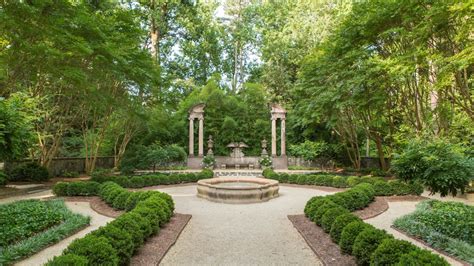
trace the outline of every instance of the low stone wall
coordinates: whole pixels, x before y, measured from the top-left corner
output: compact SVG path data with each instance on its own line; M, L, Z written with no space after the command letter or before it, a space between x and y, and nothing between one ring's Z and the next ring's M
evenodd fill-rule
M50 168L50 174L54 176L59 176L66 172L72 172L85 173L85 157L72 157L68 158L64 157L59 158L54 158L51 163ZM96 161L96 168L114 168L114 157L110 156L111 157L98 157ZM4 166L5 171L9 171L22 163L31 162L31 160L24 159L26 160L20 160L16 161L6 162Z

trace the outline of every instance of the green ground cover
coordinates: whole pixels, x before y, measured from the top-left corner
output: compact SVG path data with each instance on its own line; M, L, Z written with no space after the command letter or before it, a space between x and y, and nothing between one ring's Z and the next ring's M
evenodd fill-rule
M430 245L435 248L441 249L453 255L474 265L474 207L455 202L443 202L435 200L421 202L418 206L415 212L407 215L395 220L394 225L397 228L415 237L422 239Z
M35 253L47 246L55 243L77 231L79 229L89 224L90 218L77 214L71 212L66 206L62 200L39 201L40 200L27 200L6 204L0 206L0 265L9 264L15 261Z

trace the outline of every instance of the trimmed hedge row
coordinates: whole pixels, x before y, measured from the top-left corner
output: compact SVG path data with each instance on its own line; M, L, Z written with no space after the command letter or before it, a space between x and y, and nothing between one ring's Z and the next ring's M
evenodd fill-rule
M129 177L123 176L107 176L107 178L95 178L95 180L99 180L103 183L108 182L113 182L122 187L129 188L139 188L149 186L168 184L174 184L190 182L194 182L198 180L213 177L213 171L206 169L199 173L175 174L167 175L163 174L136 176ZM54 185L53 192L56 196L94 196L99 195L99 188L102 183L95 181L81 181L77 182L59 182ZM122 201L125 196L122 195Z
M330 234L332 240L339 245L343 252L355 256L358 265L424 265L427 263L434 266L440 265L441 266L450 265L442 258L426 250L417 247L409 242L395 239L384 230L377 229L371 225L366 223L350 212L355 210L364 208L373 200L376 193L373 185L364 183L355 186L349 190L328 196L317 196L310 199L305 206L305 215L319 226L326 232Z
M201 179L212 178L214 175L213 171L209 169L204 169L198 173L184 173L174 174L176 173L168 174L162 173L150 174L131 176L116 176L105 173L101 174L96 174L92 176L91 180L96 182L101 183L112 181L124 187L131 188L138 188L157 185L164 185L184 183L191 182L195 182Z
M168 194L156 191L131 192L117 184L109 181L102 184L95 182L77 182L82 184L78 186L82 188L87 187L97 189L96 192L106 203L116 209L127 210L128 212L120 216L113 221L88 234L84 237L73 241L63 252L63 254L49 261L47 265L127 265L135 251L141 246L147 238L159 232L160 227L169 221L173 214L174 208L174 203L172 199ZM70 186L76 183L66 183L66 190L63 184L54 187L54 192L68 193L71 191ZM76 191L85 191L78 188Z
M267 178L274 179L282 183L298 184L303 185L309 185L326 186L340 188L347 188L355 186L362 183L368 183L373 185L376 196L408 195L421 195L423 191L423 187L419 182L408 183L398 180L387 181L381 177L365 176L361 177L353 176L347 176L333 175L328 173L308 174L291 174L283 173L279 174L268 168L263 171L263 176Z

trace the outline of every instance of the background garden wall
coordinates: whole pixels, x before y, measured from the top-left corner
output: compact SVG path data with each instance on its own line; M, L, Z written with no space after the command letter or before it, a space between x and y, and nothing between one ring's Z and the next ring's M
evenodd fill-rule
M50 174L54 176L58 176L66 172L70 172L85 173L85 157L75 157L67 158L61 157L59 158L54 158L51 163ZM114 156L108 157L97 157L96 165L96 169L99 168L114 168ZM18 165L26 162L30 162L31 160L26 159L22 160L7 162L5 162L4 168L7 172L14 168L14 167Z

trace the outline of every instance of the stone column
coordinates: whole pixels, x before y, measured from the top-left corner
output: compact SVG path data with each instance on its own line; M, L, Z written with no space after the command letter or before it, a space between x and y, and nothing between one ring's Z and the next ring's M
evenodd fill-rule
M199 131L198 148L198 156L203 156L204 154L203 137L203 123L204 119L205 118L201 117L199 119Z
M189 155L192 156L194 155L194 120L193 118L189 118Z
M274 118L272 118L272 137L271 135L272 140L271 153L272 156L276 156L277 155L276 140L276 119Z
M286 156L286 134L285 123L285 119L281 119L281 156Z

